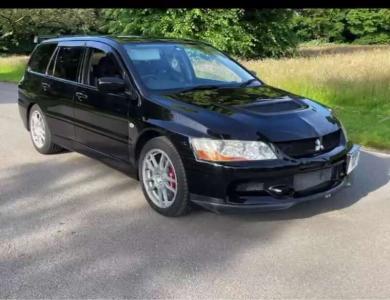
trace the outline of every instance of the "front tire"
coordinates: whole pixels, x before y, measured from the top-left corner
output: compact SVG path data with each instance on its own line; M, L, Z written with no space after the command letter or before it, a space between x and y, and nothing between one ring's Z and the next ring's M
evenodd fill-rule
M143 148L141 152L138 167L140 181L144 195L151 207L162 215L171 217L182 216L189 212L190 208L189 196L187 180L185 170L180 155L168 138L164 137L157 137L148 141Z
M62 148L52 142L52 135L49 127L46 120L45 116L39 106L35 103L30 110L29 117L29 122L30 136L33 144L36 150L42 154L51 154L61 152Z

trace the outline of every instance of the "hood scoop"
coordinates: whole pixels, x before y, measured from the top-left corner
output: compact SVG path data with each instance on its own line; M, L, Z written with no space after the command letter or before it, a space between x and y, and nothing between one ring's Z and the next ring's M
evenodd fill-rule
M298 100L292 99L288 97L280 99L262 99L250 104L246 105L236 106L238 108L244 109L249 111L253 113L264 114L276 114L290 112L298 110L302 110L308 108L308 105Z

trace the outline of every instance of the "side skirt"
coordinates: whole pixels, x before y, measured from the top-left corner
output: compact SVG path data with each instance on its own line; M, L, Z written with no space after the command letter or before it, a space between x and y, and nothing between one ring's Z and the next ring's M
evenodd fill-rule
M58 145L70 151L74 151L99 161L110 167L111 167L127 175L136 180L138 180L137 168L129 162L127 162L100 152L94 149L82 144L72 140L57 136L53 136L53 142Z

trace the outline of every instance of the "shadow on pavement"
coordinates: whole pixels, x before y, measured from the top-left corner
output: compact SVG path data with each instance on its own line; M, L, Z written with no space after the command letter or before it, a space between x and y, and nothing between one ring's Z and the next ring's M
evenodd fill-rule
M362 151L360 164L355 175L355 185L344 190L330 199L314 201L299 205L289 210L251 215L216 215L199 209L184 218L165 218L154 212L143 198L137 182L120 173L90 159L70 154L69 159L21 165L7 172L9 178L0 172L1 185L0 206L0 232L2 243L0 247L0 297L44 298L63 297L89 298L100 297L155 297L164 298L177 296L182 287L191 288L194 295L200 287L193 281L204 273L219 274L228 269L234 258L254 244L260 250L264 249L286 229L289 222L265 222L309 217L330 211L349 207L366 195L389 182L390 158Z

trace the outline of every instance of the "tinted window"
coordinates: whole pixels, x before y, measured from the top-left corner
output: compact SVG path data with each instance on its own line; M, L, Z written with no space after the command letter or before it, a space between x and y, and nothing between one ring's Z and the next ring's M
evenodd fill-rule
M29 70L36 71L34 72L44 73L46 72L46 68L53 53L56 47L56 44L41 44L33 53L30 62L29 66Z
M121 74L121 70L112 54L107 53L99 49L91 48L90 53L90 57L88 67L88 71L86 81L87 84L97 87L97 79L104 77L112 77L123 78Z
M54 76L68 80L77 81L78 68L82 58L83 51L83 47L60 47L55 64L54 71Z

